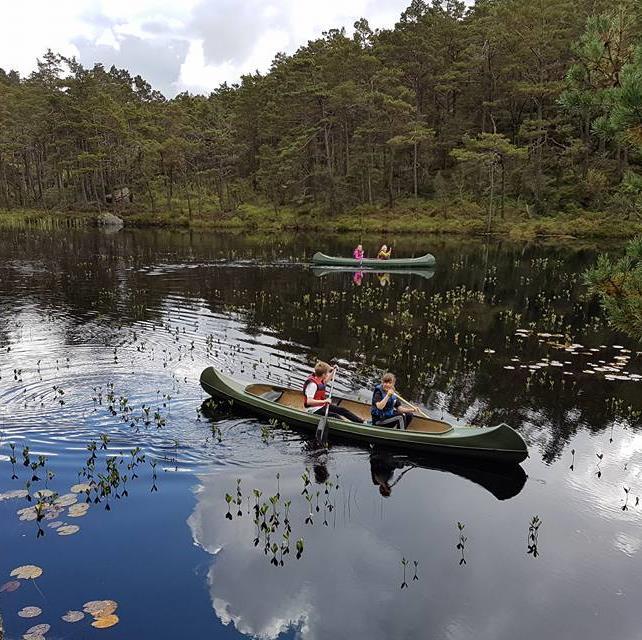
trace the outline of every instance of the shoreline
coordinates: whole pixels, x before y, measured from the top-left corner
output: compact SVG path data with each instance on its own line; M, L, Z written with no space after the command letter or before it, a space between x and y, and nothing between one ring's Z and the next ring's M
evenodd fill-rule
M444 218L407 209L379 210L365 215L353 212L319 220L318 216L294 215L292 211L275 212L250 207L238 211L231 217L194 217L190 219L182 215L159 213L122 213L125 228L148 228L228 232L232 233L259 232L273 234L288 232L362 233L386 235L425 234L477 237L491 237L503 240L529 240L626 239L642 234L642 222L618 219L596 214L546 216L529 219L511 217L495 219L490 235L486 233L486 219L479 216L452 215ZM44 229L98 227L98 213L27 210L0 210L0 230L14 228L39 228Z

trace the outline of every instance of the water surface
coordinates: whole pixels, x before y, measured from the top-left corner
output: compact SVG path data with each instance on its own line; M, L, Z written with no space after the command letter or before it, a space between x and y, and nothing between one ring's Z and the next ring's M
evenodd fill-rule
M157 231L62 230L49 232L3 231L0 246L0 518L0 585L18 565L38 565L44 574L0 595L7 638L18 638L35 624L50 624L49 638L127 637L393 638L569 638L639 638L641 450L641 346L610 330L596 303L585 296L581 274L597 255L592 246L535 246L420 237L393 239L396 255L436 254L435 271L403 274L310 270L307 263L315 250L347 254L359 238L293 236L263 237ZM303 435L223 406L210 407L197 382L201 369L210 364L245 378L299 386L317 357L340 361L339 391L367 399L372 384L387 368L397 372L399 389L435 417L483 426L509 422L527 439L531 456L520 466L508 469L432 457L418 458L336 442L321 456ZM40 520L20 520L17 512L38 502L35 492L45 487L62 495L89 478L111 489L77 518L61 507ZM92 628L90 616L70 625L60 616L103 598L117 601L119 622L111 631ZM256 505L265 505L270 537L254 522ZM28 620L17 615L24 606L38 606L43 613ZM81 527L70 536L58 535L55 522ZM371 254L382 238L363 238ZM28 489L32 502L6 492ZM23 464L25 446L36 470Z

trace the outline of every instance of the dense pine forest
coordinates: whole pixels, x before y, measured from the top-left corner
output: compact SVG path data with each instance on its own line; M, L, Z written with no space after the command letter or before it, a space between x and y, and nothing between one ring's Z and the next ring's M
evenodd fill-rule
M297 219L323 223L337 215L365 216L405 206L438 220L471 215L485 222L510 216L531 220L560 215L598 215L613 221L636 222L642 215L642 4L637 0L615 4L606 0L478 0L472 7L456 0L413 1L393 29L373 31L365 18L356 23L353 35L334 29L290 55L277 54L268 73L250 73L233 86L223 85L208 96L183 93L168 100L141 77L99 64L90 69L51 51L46 52L28 78L0 68L0 208L57 211L99 211L111 206L123 214L163 214L168 219L234 220L247 207L274 215L287 211Z

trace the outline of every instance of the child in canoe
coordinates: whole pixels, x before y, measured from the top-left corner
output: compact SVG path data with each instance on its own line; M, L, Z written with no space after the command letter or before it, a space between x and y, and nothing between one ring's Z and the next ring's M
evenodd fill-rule
M304 400L304 405L308 412L317 414L324 415L328 404L328 416L333 417L343 417L353 422L362 423L365 421L347 409L332 403L327 396L327 386L332 377L335 369L325 362L320 361L315 364L314 373L307 378L303 386Z
M356 260L362 261L365 256L362 244L358 244L356 248L354 249L353 254L353 258Z
M390 259L392 250L392 248L390 248L385 244L383 244L380 249L377 255L377 259L382 260L386 260Z
M384 426L401 429L407 429L412 419L412 415L416 410L414 406L402 407L400 398L395 394L395 387L396 377L391 373L385 373L381 379L381 383L375 386L373 393L371 407L372 423L377 426Z

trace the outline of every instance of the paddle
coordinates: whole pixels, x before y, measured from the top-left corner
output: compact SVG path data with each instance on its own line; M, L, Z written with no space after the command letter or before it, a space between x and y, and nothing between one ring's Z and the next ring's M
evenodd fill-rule
M327 399L329 401L325 408L325 412L318 424L316 432L316 440L319 445L325 446L327 439L327 425L329 408L332 396L334 383L338 366L335 365L330 386L330 390Z
M416 412L420 414L421 416L430 420L431 418L427 415L420 409L411 403L406 400L395 390L395 395L404 403L408 405L413 408Z

